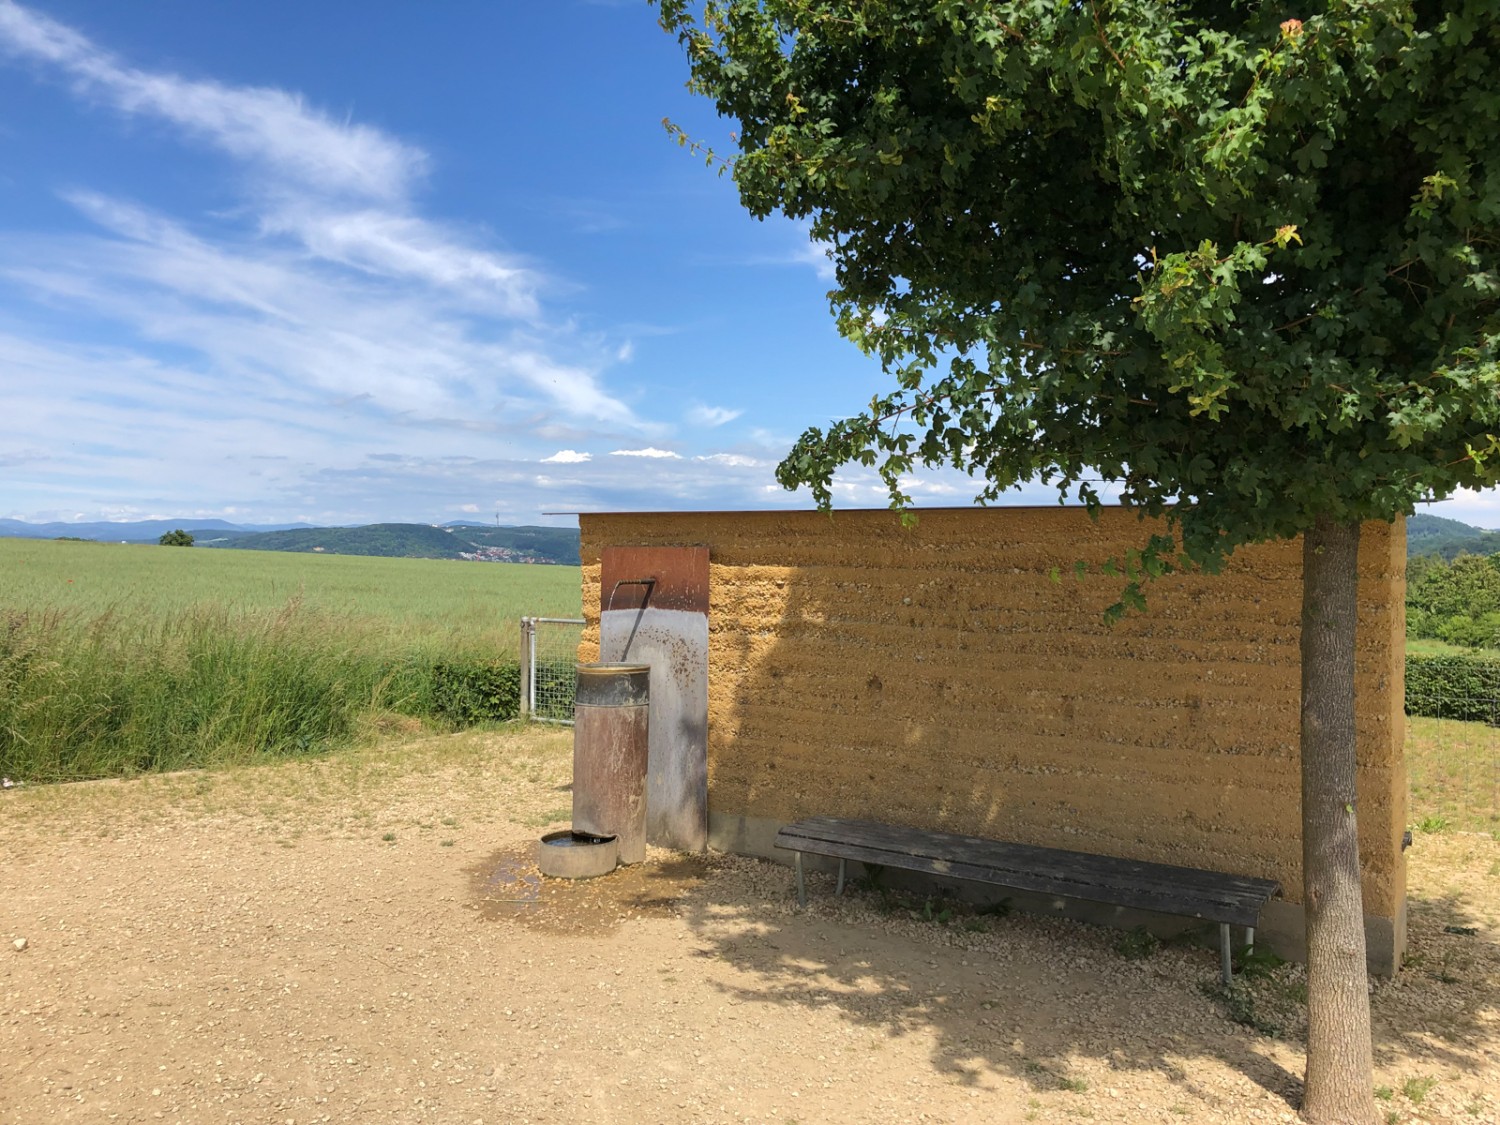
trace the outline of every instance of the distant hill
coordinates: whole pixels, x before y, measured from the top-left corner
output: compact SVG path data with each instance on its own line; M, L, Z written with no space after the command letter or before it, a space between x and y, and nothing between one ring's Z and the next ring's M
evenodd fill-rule
M154 542L163 534L179 528L191 531L196 539L258 533L308 526L304 524L236 525L222 520L185 517L165 520L26 523L18 520L0 518L0 537L51 539L64 537L115 542Z
M238 525L221 520L182 518L161 520L28 523L0 517L0 538L74 539L155 544L162 534L180 528L193 535L196 547L225 548L393 557L438 558L578 565L580 560L579 531L575 528L527 526L511 527L457 522L440 528L426 524L390 523L352 527L314 528L306 524Z
M1434 555L1450 560L1462 553L1487 555L1500 552L1500 532L1482 529L1451 519L1425 514L1417 514L1407 520L1407 557Z
M347 528L307 528L238 536L222 539L199 539L199 545L221 548L392 557L456 559L578 565L580 560L579 535L577 529L537 527L499 527L483 525L454 525L439 527L423 524L389 523Z
M422 524L376 524L350 528L305 528L234 537L222 543L204 544L236 549L421 558L460 558L463 550L469 545L444 529Z

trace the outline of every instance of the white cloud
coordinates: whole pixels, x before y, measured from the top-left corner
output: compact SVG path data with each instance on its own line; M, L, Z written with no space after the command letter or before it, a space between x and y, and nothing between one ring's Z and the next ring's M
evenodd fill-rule
M831 255L834 249L833 244L812 238L809 220L794 223L793 231L801 235L801 241L786 251L749 258L746 264L762 266L788 266L811 267L821 281L830 282L836 280L836 271Z
M589 463L592 459L592 454L568 449L562 449L550 456L541 459L541 463L574 464Z
M704 462L738 468L759 468L766 467L771 463L742 455L726 453L718 453L709 455L694 457L695 461Z
M796 228L800 233L804 241L781 260L781 264L808 266L812 268L820 280L831 282L835 280L836 272L831 256L834 249L832 244L814 239L811 234L810 221L803 220L796 224Z
M654 459L681 459L680 454L671 451L650 447L639 449L623 449L611 451L611 456L632 457Z
M695 404L686 413L687 420L693 425L712 428L721 426L741 416L744 410Z
M910 495L925 494L935 496L950 497L962 495L965 500L970 499L979 488L971 481L966 481L962 487L950 481L932 477L921 477L909 476L898 479L898 486Z
M477 513L479 509L478 505L472 504L464 504L460 506L460 510L466 513Z

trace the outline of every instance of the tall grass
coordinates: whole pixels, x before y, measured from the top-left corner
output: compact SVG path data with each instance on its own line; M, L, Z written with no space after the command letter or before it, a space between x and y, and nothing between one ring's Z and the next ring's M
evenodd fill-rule
M350 741L366 717L383 712L430 714L432 660L416 649L393 653L356 622L307 611L295 602L279 613L243 613L210 604L153 616L106 613L92 617L63 611L9 612L0 618L0 771L13 778L46 781L125 775L135 772L223 764L263 756L317 752Z
M315 753L349 743L386 716L475 718L455 711L454 674L517 658L517 617L578 612L578 569L395 559L342 559L90 544L0 542L0 725L0 773L17 781L60 781L225 764L261 757Z

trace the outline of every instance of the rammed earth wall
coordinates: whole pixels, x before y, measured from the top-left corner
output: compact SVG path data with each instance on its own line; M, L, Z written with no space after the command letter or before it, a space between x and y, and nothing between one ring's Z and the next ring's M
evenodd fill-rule
M1174 576L1150 586L1148 611L1109 628L1101 614L1119 593L1116 579L1071 577L1074 560L1097 563L1144 542L1152 527L1115 508L1093 521L1080 509L925 510L910 530L887 511L611 514L582 516L584 659L597 658L601 549L613 545L708 545L710 552L708 776L711 844L729 850L786 859L769 842L779 824L810 815L850 816L1274 878L1285 890L1263 917L1262 932L1286 954L1299 954L1301 881L1299 732L1301 541L1244 548L1215 576ZM1359 811L1371 966L1391 972L1404 946L1406 772L1402 755L1405 525L1369 524L1362 534L1357 653Z

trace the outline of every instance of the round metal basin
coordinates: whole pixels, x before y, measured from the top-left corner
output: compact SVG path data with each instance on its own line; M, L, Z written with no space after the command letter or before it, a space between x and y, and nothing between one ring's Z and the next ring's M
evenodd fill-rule
M544 835L537 845L537 862L542 874L549 877L577 879L597 877L613 871L618 862L618 838L614 836L601 836L569 829Z

